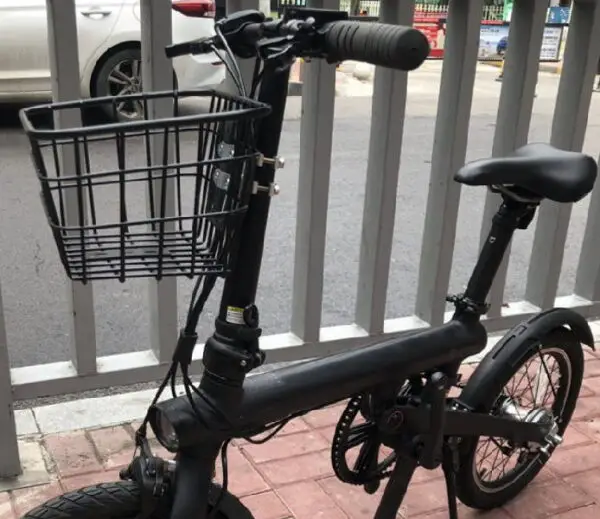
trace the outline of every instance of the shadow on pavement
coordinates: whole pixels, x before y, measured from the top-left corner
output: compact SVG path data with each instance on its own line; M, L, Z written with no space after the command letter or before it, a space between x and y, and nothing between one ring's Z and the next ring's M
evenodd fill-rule
M0 103L0 131L13 130L21 130L21 123L19 119L19 113L21 109L33 106L48 103L42 102L24 104L20 103ZM209 110L209 102L205 100L186 100L181 103L181 115L190 115L198 113L207 113ZM84 114L84 125L103 124L111 121L100 109L94 108L90 108ZM44 117L35 121L38 128L53 128L53 122L50 117Z
M47 103L37 103L20 104L12 103L0 103L0 131L9 130L21 130L22 126L19 117L19 113L21 109ZM84 115L84 124L100 124L109 120L105 116L100 110L89 110ZM36 121L36 126L43 128L53 128L53 122L50 117L41 117Z

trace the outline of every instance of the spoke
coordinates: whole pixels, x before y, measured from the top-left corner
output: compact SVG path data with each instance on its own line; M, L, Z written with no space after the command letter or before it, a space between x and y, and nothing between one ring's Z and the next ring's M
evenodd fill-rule
M494 457L494 459L492 463L492 468L490 472L493 473L494 473L495 470L497 470L498 464L497 465L498 459L498 457L502 454L500 450L498 449L494 452L496 453Z
M127 85L128 83L128 81L127 80L116 77L113 73L111 73L108 78L109 82L112 83L120 85Z
M364 444L360 450L359 454L354 464L354 471L367 471L371 469L371 465L373 462L377 466L377 459L376 457L379 449L380 443L377 439L371 436Z
M138 78L140 74L140 61L138 60L134 60L132 63L132 77L134 78Z
M113 77L129 85L131 78L119 69L120 65L116 67L115 67L109 76L109 78Z
M551 376L546 363L543 357L540 352L539 354L541 363L544 370L548 379L549 385L552 391L554 398L557 399L557 394L553 386Z
M353 428L349 434L346 444L348 450L364 443L369 439L372 433L374 428L374 424L370 423L366 423L357 426Z
M117 96L123 96L132 93L132 91L131 86L127 86L117 93ZM124 101L123 101L122 104L126 102Z
M134 100L135 110L136 114L140 117L143 117L144 115L144 108L142 103L141 100L136 100L135 102Z

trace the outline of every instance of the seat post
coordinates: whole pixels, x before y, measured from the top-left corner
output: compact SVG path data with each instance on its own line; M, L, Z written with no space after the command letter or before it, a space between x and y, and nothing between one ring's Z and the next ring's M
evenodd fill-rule
M500 207L493 219L490 231L481 251L477 262L467 286L464 297L475 303L483 305L514 233L516 229L526 229L533 219L538 203L518 201L510 197L509 193L505 193Z

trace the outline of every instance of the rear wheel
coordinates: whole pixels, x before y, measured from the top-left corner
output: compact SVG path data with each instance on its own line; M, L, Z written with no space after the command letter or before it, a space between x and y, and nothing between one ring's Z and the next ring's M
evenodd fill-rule
M31 510L24 515L22 519L135 519L140 515L142 502L140 489L136 482L128 481L119 481L121 482L105 483L85 488L59 496ZM216 519L254 519L252 513L234 496L226 491L220 506ZM151 514L152 519L169 519L170 508L167 501ZM213 485L209 497L209 504L214 505L221 490L217 485Z
M581 346L572 333L565 329L558 329L550 332L536 344L515 344L502 361L495 364L469 393L479 395L480 402L466 402L478 411L500 416L509 416L517 420L539 423L543 421L552 423L558 439L563 437L574 411L582 382L584 360ZM519 494L536 476L547 462L555 447L551 443L541 447L548 450L546 456L539 446L525 445L516 445L503 438L476 437L462 439L460 451L460 466L457 476L457 495L466 506L479 509L491 509L501 506Z

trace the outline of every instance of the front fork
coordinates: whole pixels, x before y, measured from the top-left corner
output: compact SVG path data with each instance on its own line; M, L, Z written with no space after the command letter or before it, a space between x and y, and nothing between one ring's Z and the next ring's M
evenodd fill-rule
M120 471L120 479L136 481L141 491L141 510L136 519L146 519L154 515L165 516L169 514L171 519L206 519L209 515L209 506L218 505L219 496L211 495L212 483L216 473L215 466L221 445L207 445L179 452L174 460L166 460L153 455L145 437L140 446L140 452L125 469Z

